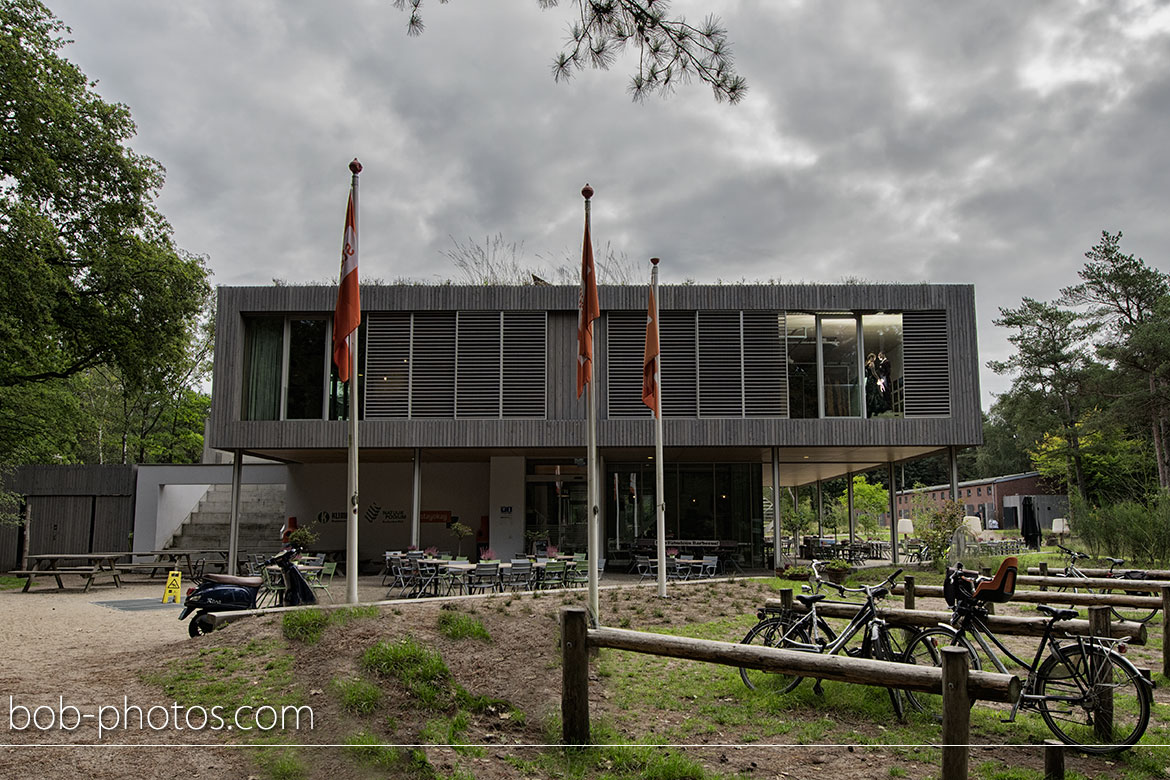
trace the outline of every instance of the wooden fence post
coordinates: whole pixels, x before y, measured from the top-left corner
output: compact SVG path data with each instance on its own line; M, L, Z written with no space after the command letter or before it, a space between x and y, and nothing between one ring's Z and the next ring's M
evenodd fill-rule
M1044 743L1044 780L1065 780L1064 744L1057 740L1047 739Z
M908 575L904 577L904 608L908 610L915 610L916 588L914 575Z
M1045 577L1049 576L1048 567L1048 561L1043 561L1039 563L1040 575L1041 577ZM1041 585L1039 589L1042 591L1047 591L1047 585Z
M1103 678L1107 672L1111 673L1111 666L1107 665L1105 669L1096 669L1088 667L1087 671L1092 675L1090 679L1096 681L1099 686L1094 721L1094 730L1096 735L1107 743L1112 742L1113 732L1113 692L1109 685L1113 680ZM1091 606L1089 610L1090 635L1097 637L1107 637L1111 636L1110 625L1111 621L1110 608L1106 606Z
M1165 586L1161 589L1162 605L1162 614L1163 670L1163 674L1170 675L1170 610L1170 586Z
M790 612L793 608L793 601L794 597L792 588L784 588L780 590L780 598L782 609L786 612Z
M942 727L942 777L948 780L960 780L968 778L970 709L970 700L967 688L969 670L966 648L950 646L942 649L942 698L943 702Z
M566 607L561 609L562 678L562 706L563 742L567 745L589 745L588 674L588 623L586 609L579 607Z

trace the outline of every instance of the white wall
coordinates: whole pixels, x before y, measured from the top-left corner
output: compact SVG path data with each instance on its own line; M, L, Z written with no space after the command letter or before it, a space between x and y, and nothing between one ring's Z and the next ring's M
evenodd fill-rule
M410 543L410 518L413 471L411 463L362 463L359 472L360 520L359 533L359 558L380 561L385 550L405 550ZM307 464L290 466L286 498L289 515L297 517L299 526L311 528L321 536L317 548L343 550L346 545L346 464ZM489 465L485 463L424 463L422 471L422 512L449 512L452 520L458 520L478 532L482 518L488 515L488 487ZM458 542L443 522L423 522L420 528L420 546L455 552ZM462 553L467 556L476 550L476 538L463 539Z
M525 457L492 457L491 464L489 505L490 509L490 539L492 548L499 559L505 560L525 552L524 526L525 522Z
M196 507L210 486L206 484L190 485L164 485L158 485L158 497L157 520L153 542L152 550L159 550L168 542L186 518Z

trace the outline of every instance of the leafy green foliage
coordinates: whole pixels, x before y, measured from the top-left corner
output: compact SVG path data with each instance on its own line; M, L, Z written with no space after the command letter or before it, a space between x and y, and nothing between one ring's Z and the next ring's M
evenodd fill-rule
M936 504L923 493L919 492L911 497L911 514L916 535L925 546L930 559L940 566L944 564L956 530L963 526L965 514L964 505L952 500L947 500L940 505Z
M337 695L343 709L357 715L367 715L375 710L381 699L381 690L369 681L359 677L344 679L334 679L331 686Z

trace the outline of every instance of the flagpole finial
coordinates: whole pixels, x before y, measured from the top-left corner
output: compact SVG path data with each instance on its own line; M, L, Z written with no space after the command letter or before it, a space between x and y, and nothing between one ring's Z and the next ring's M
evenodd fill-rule
M652 257L651 259L650 257L650 263L655 266L659 265L660 259L656 257Z
M582 196L587 200L591 199L594 193L593 188L587 183L581 191Z
M355 175L359 174L362 170L362 166L356 157L349 163L349 170Z

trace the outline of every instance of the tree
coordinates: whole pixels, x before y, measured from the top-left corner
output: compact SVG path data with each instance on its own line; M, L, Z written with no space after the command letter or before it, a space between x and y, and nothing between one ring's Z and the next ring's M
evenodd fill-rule
M64 26L39 0L0 0L0 126L0 348L0 387L11 388L63 379L100 365L113 365L128 381L143 381L156 365L181 361L187 344L186 323L198 313L209 288L204 259L179 253L172 244L169 226L152 204L164 177L161 164L126 147L135 130L128 107L103 101L81 71L61 56Z
M688 23L684 17L669 17L669 0L573 0L577 13L564 49L554 59L553 70L555 81L566 80L587 64L596 69L609 69L621 52L629 46L637 50L638 64L629 86L635 101L652 94L669 95L679 83L685 83L696 77L711 86L716 100L737 103L747 91L746 81L736 73L726 31L716 17L710 15L698 26ZM407 35L419 35L426 29L420 11L424 0L394 0L395 7L409 10ZM536 0L542 9L558 6L557 0Z
M999 374L1015 374L1011 392L1027 399L1034 409L1043 414L1059 428L1066 446L1063 454L1068 465L1069 481L1082 498L1088 495L1077 424L1084 410L1092 407L1091 380L1096 367L1089 353L1088 339L1097 330L1095 325L1081 323L1075 312L1029 298L1024 298L1020 307L1014 309L1000 308L1000 318L994 321L996 325L1015 330L1008 338L1018 351L1006 361L990 361L987 365Z
M1123 254L1120 248L1121 231L1113 234L1103 230L1100 242L1084 254L1088 261L1079 273L1082 283L1062 289L1063 301L1068 305L1084 307L1086 320L1099 326L1103 337L1097 346L1097 354L1137 380L1132 384L1116 383L1114 410L1123 418L1138 419L1150 430L1159 483L1163 489L1170 488L1170 454L1167 437L1170 433L1170 406L1166 373L1170 364L1170 329L1164 315L1170 304L1170 275L1150 267L1132 254Z
M853 495L854 513L857 519L857 525L866 537L871 537L877 533L880 517L889 510L889 492L880 484L870 484L863 473L853 476Z

